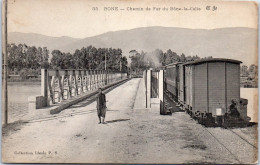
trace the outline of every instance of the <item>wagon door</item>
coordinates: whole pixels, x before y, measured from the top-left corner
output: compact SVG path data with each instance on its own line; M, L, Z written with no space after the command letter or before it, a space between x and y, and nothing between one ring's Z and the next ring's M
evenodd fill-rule
M184 78L185 80L184 75L184 67L185 66L181 65L179 67L179 101L182 105L184 102Z
M209 109L209 113L213 113L218 108L223 108L225 109L225 68L225 63L223 62L211 62L213 63L208 63L208 89Z
M185 69L185 104L188 109L191 105L190 106L191 100L191 96L190 98L191 92L191 68L190 66L186 66Z
M194 78L193 77L194 83L193 81L194 86L193 90L194 94L193 101L193 110L195 111L199 111L204 113L207 112L208 108L207 107L207 86L207 63L203 63L201 64L193 66L195 67L193 74Z
M239 106L240 94L240 66L239 64L231 63L226 63L226 109L229 109L230 104L231 106L231 101L234 100ZM239 110L241 117L247 118L247 114L246 111L240 111L240 108L237 109Z

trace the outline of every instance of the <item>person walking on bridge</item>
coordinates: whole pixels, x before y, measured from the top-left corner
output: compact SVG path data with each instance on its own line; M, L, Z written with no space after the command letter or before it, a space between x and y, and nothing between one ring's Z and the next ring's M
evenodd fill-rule
M97 113L99 120L99 125L101 122L101 117L102 119L102 123L105 124L105 120L106 110L107 109L106 104L106 97L104 93L102 93L102 88L99 88L99 92L97 98Z

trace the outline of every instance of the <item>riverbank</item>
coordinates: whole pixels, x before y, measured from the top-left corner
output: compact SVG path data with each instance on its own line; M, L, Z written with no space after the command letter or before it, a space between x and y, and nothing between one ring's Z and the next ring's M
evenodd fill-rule
M248 100L247 111L247 115L251 118L250 122L254 122L258 123L258 88L240 88L240 97Z

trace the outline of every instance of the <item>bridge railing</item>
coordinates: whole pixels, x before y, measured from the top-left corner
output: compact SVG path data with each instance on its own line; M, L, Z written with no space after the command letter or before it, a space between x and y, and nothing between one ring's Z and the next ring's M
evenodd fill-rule
M98 88L103 86L108 85L121 80L127 78L127 73L104 71L106 70L53 70L41 69L41 95L44 96L40 99L41 104L37 107L45 107L52 104L56 104L62 102L60 101L66 100L89 91L97 90Z

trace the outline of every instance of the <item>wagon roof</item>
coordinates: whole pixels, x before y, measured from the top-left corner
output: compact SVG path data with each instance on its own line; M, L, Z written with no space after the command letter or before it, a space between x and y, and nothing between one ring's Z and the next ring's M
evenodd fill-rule
M239 64L243 62L240 61L231 59L219 58L213 58L209 59L206 59L193 61L184 63L184 65L194 65L203 63L212 62L225 62Z

